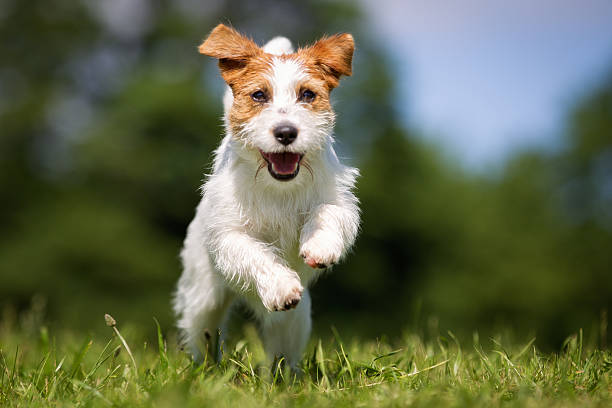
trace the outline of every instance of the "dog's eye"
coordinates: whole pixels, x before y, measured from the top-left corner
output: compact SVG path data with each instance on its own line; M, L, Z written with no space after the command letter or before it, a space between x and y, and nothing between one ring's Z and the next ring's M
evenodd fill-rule
M308 89L307 89L303 91L302 92L299 99L300 99L300 101L309 103L313 101L314 100L316 96L314 92Z
M251 98L256 102L265 102L267 101L267 97L266 93L260 90L257 91L251 94Z

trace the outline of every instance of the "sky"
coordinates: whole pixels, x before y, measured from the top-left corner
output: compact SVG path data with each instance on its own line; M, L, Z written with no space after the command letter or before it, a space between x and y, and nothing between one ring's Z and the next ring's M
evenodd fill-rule
M612 0L516 0L512 1L476 0L362 0L372 24L372 31L385 45L392 56L397 77L397 104L405 123L440 143L447 152L458 157L467 167L482 168L500 163L516 151L527 147L559 148L566 114L578 98L587 94L612 70Z

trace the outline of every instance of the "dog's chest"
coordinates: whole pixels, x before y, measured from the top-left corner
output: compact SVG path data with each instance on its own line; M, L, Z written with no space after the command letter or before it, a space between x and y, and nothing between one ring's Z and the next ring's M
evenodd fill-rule
M244 219L244 225L250 230L251 234L260 240L276 247L282 250L287 250L293 248L298 244L300 235L308 210L296 205L288 200L275 200L261 199L251 203L249 210L243 213Z

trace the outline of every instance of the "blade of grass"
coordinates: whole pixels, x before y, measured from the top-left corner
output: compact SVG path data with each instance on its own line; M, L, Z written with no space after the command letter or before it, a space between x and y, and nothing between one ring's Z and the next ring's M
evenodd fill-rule
M93 343L93 340L85 340L85 341L76 354L71 367L70 372L70 379L74 378L79 368L81 363L87 352Z
M10 380L11 388L14 387L14 382L16 378L17 362L19 351L19 347L17 344L15 354L12 371L11 370Z
M459 342L455 335L454 335L449 329L448 334L455 343L457 347L457 355L455 361L453 365L453 372L454 376L459 378L459 381L461 381L461 377L458 377L459 369L461 367L462 359L462 350Z
M516 360L517 360L530 349L531 345L535 342L536 338L534 336L519 352L514 358Z
M397 349L383 355L377 356L377 357L373 359L371 365L374 365L374 362L381 359L397 354L403 351L403 349Z
M34 386L37 390L38 389L38 385L42 376L44 370L46 366L48 360L50 356L51 352L49 352L51 351L47 352L40 365L39 369L37 370L37 374L36 378L34 382Z
M70 380L75 384L82 388L87 389L92 394L99 398L101 400L109 406L113 406L112 402L102 395L100 391L79 380L75 379Z
M316 364L317 370L321 375L321 380L320 384L327 388L330 384L326 369L325 362L324 354L321 340L319 339L317 347L316 358Z
M8 368L4 354L2 349L0 349L0 370L1 374L0 381L0 389L4 389L4 386L5 374L9 374L8 372Z
M153 320L155 321L157 332L158 348L160 365L163 370L169 367L169 361L166 350L160 325L157 319L154 316Z
M126 341L123 337L119 331L116 326L116 322L114 318L108 314L105 314L105 320L107 325L112 328L122 343L132 362L134 369L134 374L138 379L138 371L136 363L130 348Z
M105 346L101 352L96 362L90 371L85 376L83 381L87 381L91 376L93 376L100 366L112 356L114 352L111 352L104 356L105 352L106 352L113 342L113 338L107 342Z
M447 359L434 365L420 370L407 373L401 376L400 378L407 377L411 377L429 371L446 364L451 360Z
M332 326L331 329L337 343L339 344L341 353L340 354L346 366L347 371L349 374L352 383L354 381L354 377L353 370L352 366L344 349L342 340L341 339L339 333L335 327L336 326Z

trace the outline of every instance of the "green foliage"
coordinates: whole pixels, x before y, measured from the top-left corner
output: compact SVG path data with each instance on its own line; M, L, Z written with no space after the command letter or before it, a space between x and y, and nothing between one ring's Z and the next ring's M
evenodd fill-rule
M221 83L215 63L197 54L196 45L218 21L229 22L261 42L282 32L303 46L324 33L352 31L358 44L353 74L334 93L338 115L337 144L340 154L362 169L357 194L362 203L363 226L354 252L313 290L315 323L324 328L335 323L343 333L358 333L371 339L381 334L398 337L406 327L429 341L450 328L462 342L475 330L489 334L508 327L537 336L537 346L557 349L566 334L584 326L587 342L604 346L609 334L606 311L612 309L612 186L612 110L612 82L609 78L568 112L565 148L555 153L528 151L520 153L492 175L469 173L399 122L393 67L381 46L376 44L357 5L344 1L286 1L281 3L241 1L197 2L141 2L134 22L116 24L126 13L109 14L101 12L109 2L69 1L0 2L0 35L3 39L0 61L0 307L23 312L32 303L46 302L47 317L53 326L100 330L91 317L111 313L121 320L148 327L150 315L158 316L161 329L171 327L170 297L180 272L178 252L199 197L198 188L211 163L211 154L221 137ZM322 345L319 351L328 357L331 351Z
M482 345L476 336L471 343L461 343L451 332L430 343L412 334L405 334L394 342L353 340L344 342L336 330L332 339L312 341L297 376L286 369L273 370L264 360L264 352L252 328L247 328L245 338L233 345L226 345L220 364L194 366L184 353L170 346L157 325L159 342L150 345L142 340L141 334L129 329L122 336L119 323L102 336L90 337L64 330L50 336L43 325L28 329L6 326L0 327L0 405L19 407L68 406L154 406L158 407L235 406L360 406L435 406L472 407L513 406L543 407L554 406L597 407L612 404L612 354L608 351L583 348L582 334L568 338L559 353L543 354L530 341L524 344L497 338Z

